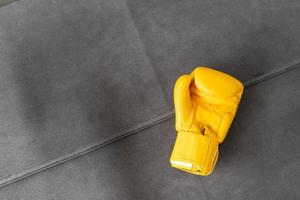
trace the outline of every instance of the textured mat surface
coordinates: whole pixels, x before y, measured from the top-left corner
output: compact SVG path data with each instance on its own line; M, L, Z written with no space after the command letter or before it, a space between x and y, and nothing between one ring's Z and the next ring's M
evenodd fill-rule
M300 3L296 1L250 1L233 1L229 2L211 1L196 1L184 2L176 0L172 1L118 0L107 1L51 0L21 0L0 8L0 185L48 167L100 145L152 123L156 123L154 119L163 119L172 108L172 88L175 80L180 74L190 72L196 65L207 65L232 74L244 82L255 79L260 75L285 68L299 62L300 46ZM15 0L0 0L0 6L5 4ZM275 95L276 90L266 92ZM274 107L273 116L278 111ZM288 117L289 113L279 113Z
M299 97L300 87L300 68L294 70L246 89L239 111L227 138L220 148L220 159L215 170L211 176L205 177L191 175L169 167L169 158L175 138L173 118L164 122L124 139L114 143L104 148L45 171L0 189L0 199L16 199L74 199L192 199L299 199L300 175L299 167L300 163L299 151L300 135L298 134L300 113Z
M114 136L118 136L119 132L168 111L168 108L159 84L139 41L137 33L129 17L124 2L118 0L106 2L93 1L85 2L79 1L75 2L29 1L24 0L0 8L0 97L1 101L0 106L0 178L6 177L64 155L68 153Z

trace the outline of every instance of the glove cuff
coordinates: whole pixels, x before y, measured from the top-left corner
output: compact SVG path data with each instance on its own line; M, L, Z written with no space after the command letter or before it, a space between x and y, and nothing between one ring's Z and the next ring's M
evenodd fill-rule
M209 175L213 170L216 164L218 157L219 152L218 151L218 147L219 143L216 136L207 128L204 130L204 134L191 132L183 131L178 132L176 140L172 154L170 160L171 166L175 168L195 174L200 175Z

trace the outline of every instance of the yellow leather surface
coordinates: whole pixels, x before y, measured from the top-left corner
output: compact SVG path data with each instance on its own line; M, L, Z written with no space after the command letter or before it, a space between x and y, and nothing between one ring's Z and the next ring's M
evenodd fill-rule
M174 89L174 96L175 116L176 120L175 127L178 133L177 137L170 160L173 167L192 173L200 175L208 175L213 171L218 157L218 144L224 140L235 115L243 90L243 86L241 82L229 75L215 70L203 67L198 67L189 75L183 75L176 81Z

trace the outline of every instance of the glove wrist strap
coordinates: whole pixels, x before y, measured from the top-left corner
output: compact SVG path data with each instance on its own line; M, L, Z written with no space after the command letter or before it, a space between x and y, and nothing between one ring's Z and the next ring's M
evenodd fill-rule
M211 132L207 127L204 131L204 134L192 132L184 131L178 131L177 137L170 161L173 167L196 174L205 175L209 175L213 170L215 166L218 156L218 145L219 143L215 134Z

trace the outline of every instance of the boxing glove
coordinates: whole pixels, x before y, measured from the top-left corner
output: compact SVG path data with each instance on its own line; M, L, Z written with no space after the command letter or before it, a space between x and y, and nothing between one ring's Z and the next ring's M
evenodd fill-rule
M234 78L224 73L211 69L203 67L198 67L189 75L183 75L176 81L174 89L175 123L175 127L177 131L177 136L170 160L172 167L198 175L209 175L213 170L217 161L219 152L218 149L219 144L224 140L235 115L243 90L243 86L241 82Z

